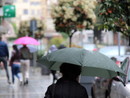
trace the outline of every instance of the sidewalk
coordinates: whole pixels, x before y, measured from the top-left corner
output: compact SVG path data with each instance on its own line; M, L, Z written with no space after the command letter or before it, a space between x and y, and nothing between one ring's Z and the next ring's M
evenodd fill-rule
M13 85L11 84L10 86L7 82L7 80L5 74L5 70L0 70L0 98L44 98L44 95L46 90L49 84L50 85L52 82L52 76L50 75L42 76L40 72L41 72L40 69L41 68L35 68L35 69L31 67L30 71L30 75L29 84L27 86L21 85L23 86L20 86L18 81L16 77L15 82L15 84ZM11 73L10 76L11 78Z

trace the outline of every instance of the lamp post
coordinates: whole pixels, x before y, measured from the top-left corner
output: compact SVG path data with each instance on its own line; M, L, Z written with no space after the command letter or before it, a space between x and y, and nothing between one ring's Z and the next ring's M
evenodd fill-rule
M30 21L30 31L32 32L33 36L34 39L35 37L35 32L37 29L37 20L33 19ZM35 68L36 64L36 53L33 53L33 65Z

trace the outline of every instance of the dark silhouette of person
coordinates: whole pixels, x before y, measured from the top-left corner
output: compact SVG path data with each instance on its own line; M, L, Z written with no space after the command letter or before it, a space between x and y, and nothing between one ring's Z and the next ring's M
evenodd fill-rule
M57 48L60 49L66 48L66 46L62 44Z
M57 71L56 70L52 70L51 68L50 72L51 71L53 78L53 82L51 83L55 83L57 80L57 76L56 75ZM54 45L52 45L49 49L48 53L50 53L54 51L58 50L56 46Z
M0 62L3 62L5 71L6 71L7 81L9 84L11 83L10 80L8 68L8 64L7 66L8 63L7 62L9 58L9 53L7 44L3 41L2 40L2 36L0 34Z
M45 94L45 97L43 98L88 98L88 95L86 90L85 87L82 86L79 82L79 76L81 72L81 67L79 66L67 63L63 63L60 67L60 72L62 73L62 77L59 79L58 79L56 83L49 86Z

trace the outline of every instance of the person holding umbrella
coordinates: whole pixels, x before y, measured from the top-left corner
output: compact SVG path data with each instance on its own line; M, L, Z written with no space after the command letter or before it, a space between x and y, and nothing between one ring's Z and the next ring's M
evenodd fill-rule
M24 85L28 84L29 80L28 82L29 76L30 62L31 57L32 59L32 52L31 54L27 46L25 45L24 44L22 48L20 48L20 56L21 68L23 79L23 81Z
M60 67L60 72L62 73L62 77L59 79L58 79L56 83L49 86L45 94L45 97L43 98L64 98L62 97L67 98L88 98L88 95L86 90L85 87L82 86L79 82L79 77L81 73L81 66L79 66L72 64L67 63L63 63Z
M55 82L57 79L56 72L58 71L54 70L51 69L50 71L51 71L53 78L53 82L51 83L55 83ZM54 51L58 50L56 46L54 45L52 45L49 49L48 53L50 53Z
M21 61L20 59L21 64L21 68L23 79L23 81L24 85L28 84L29 75L30 63L30 58L31 60L33 56L32 55L32 54L27 46L28 45L39 45L40 44L37 40L32 37L26 36L22 37L21 37L15 40L14 43L14 44L23 45L22 49L21 47L20 49L20 53L21 53L20 57Z
M95 76L109 79L118 75L123 76L125 76L125 74L122 69L119 68L111 59L104 55L98 52L94 51L89 51L84 49L78 48L63 48L65 49L60 49L51 53L48 54L37 60L38 63L45 65L49 68L55 70L59 70L59 67L64 63L68 63L77 66L75 65L82 67L82 70L81 75L84 76ZM55 90L54 88L58 87L57 86L58 80L56 83L56 86L51 86L51 88L49 87L47 91L48 92L51 92L50 88L51 89L55 91L54 93L49 93L50 94L54 95L57 94ZM70 72L73 71L73 69L70 71L69 69L71 68L67 68L66 72ZM72 92L70 88L67 90L71 93ZM60 90L66 94L67 94L66 92L62 90L63 88ZM61 72L63 75L64 78L64 74L62 70ZM67 64L65 65L69 67L69 65ZM48 93L47 94L46 92L46 96L48 95ZM63 98L61 97L56 97L59 98ZM79 98L83 98L81 97L76 97ZM74 97L70 97L68 98L72 98ZM75 93L76 94L80 92ZM52 98L54 97L49 97ZM67 98L69 97L64 97ZM55 96L54 98L56 98Z

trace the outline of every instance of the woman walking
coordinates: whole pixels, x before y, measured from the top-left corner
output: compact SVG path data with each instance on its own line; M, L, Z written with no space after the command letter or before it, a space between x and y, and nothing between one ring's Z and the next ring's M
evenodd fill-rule
M15 75L17 77L20 82L21 82L21 79L19 75L20 71L20 65L21 67L20 60L20 53L16 45L11 46L13 47L12 55L11 56L10 63L12 74L12 82L14 85L15 79Z

